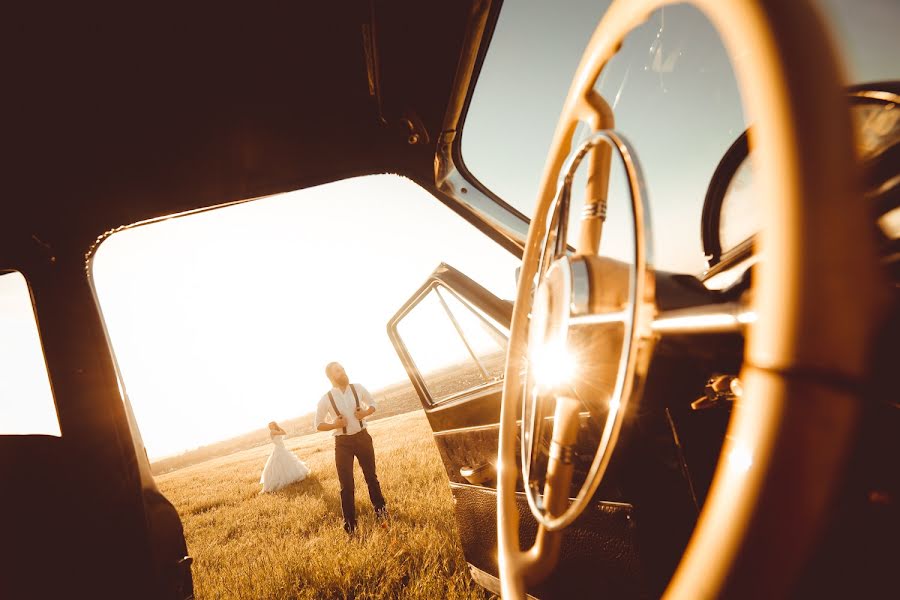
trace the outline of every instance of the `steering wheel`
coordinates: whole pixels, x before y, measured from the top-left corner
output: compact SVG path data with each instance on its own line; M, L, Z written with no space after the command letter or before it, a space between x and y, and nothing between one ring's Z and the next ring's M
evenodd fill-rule
M691 0L713 23L732 57L744 104L754 121L754 142L763 228L755 244L760 258L754 277L750 304L723 311L721 306L696 306L688 312L697 331L733 326L744 333L743 393L734 410L712 486L687 549L667 589L666 597L691 599L739 595L778 596L789 593L823 523L854 434L861 392L867 379L867 355L884 299L869 216L858 196L851 126L835 55L816 12L803 0ZM626 35L657 9L674 2L670 0L615 0L600 21L573 79L550 150L526 244L511 325L500 419L497 501L500 580L503 597L524 598L526 587L540 582L556 564L562 532L589 502L613 453L624 407L650 354L653 339L674 322L653 310L652 271L647 263L639 169L626 142L613 130L613 114L593 86ZM580 358L588 377L597 377L595 344L618 353L615 389L610 393L600 445L585 483L571 501L572 453L582 407L559 388L538 387L530 369L535 357L560 354L577 327L580 338L594 341ZM622 157L632 190L635 240L635 263L631 267L597 256L606 208L605 196L612 150ZM539 525L535 544L520 551L516 487L517 406L524 405L522 459L529 505ZM589 174L585 208L575 255L566 252L567 198L574 168L589 153ZM530 489L539 422L543 424L552 399L555 411L543 490ZM586 123L594 134L569 158L569 150L578 123ZM621 322L618 333L610 333L609 322Z

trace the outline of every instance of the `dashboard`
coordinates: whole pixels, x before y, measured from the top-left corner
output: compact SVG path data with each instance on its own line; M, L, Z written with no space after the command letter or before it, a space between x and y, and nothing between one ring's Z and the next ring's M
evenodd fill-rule
M873 219L878 231L882 261L895 286L900 285L900 81L863 84L849 88L847 93L856 135L857 154L862 166L865 201L871 204ZM753 240L759 228L754 182L753 153L753 132L752 127L740 135L727 150L714 171L703 206L701 230L703 248L709 268L701 278L709 289L723 289L737 282L754 263Z

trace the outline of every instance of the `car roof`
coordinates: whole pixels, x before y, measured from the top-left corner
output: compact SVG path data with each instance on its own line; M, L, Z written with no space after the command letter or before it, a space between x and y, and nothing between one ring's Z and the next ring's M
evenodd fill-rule
M390 0L386 2L300 2L247 6L212 3L74 4L59 6L51 16L40 6L19 6L6 22L16 30L6 41L16 50L4 84L6 169L0 239L31 237L84 250L86 241L112 228L165 215L303 187L355 175L389 172L405 175L428 187L434 181L434 150L453 85L471 8L468 2L423 3L412 0ZM418 144L409 143L413 123L425 136Z

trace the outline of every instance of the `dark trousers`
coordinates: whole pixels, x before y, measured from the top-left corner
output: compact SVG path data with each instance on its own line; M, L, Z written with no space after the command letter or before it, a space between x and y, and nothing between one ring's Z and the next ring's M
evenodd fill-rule
M341 503L345 529L350 530L356 528L355 499L355 490L353 470L353 461L356 456L364 475L370 499L377 514L382 511L386 505L376 473L374 449L371 437L367 430L363 430L353 435L339 435L335 437L335 460L340 486Z

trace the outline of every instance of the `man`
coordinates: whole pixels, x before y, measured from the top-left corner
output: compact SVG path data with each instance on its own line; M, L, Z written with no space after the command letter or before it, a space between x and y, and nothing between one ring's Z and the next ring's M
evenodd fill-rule
M325 369L326 375L334 387L319 400L314 424L318 431L332 431L335 439L335 462L339 479L344 528L350 534L356 529L354 476L353 471L353 459L357 458L364 475L376 516L380 521L388 517L386 505L376 473L374 450L372 440L366 428L364 419L375 412L376 405L370 393L361 384L351 384L343 367L338 362L330 362Z

